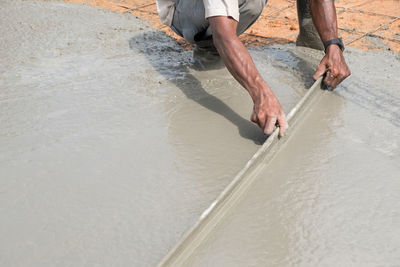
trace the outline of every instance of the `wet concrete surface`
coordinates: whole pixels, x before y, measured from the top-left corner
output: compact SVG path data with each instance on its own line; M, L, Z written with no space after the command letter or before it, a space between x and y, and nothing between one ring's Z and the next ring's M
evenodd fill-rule
M213 231L187 262L187 266L397 266L400 261L400 194L400 99L398 70L400 62L392 53L372 53L366 54L356 51L351 51L345 54L353 73L350 79L334 92L326 92L297 126L274 158L260 169L253 184L239 202Z
M160 261L243 166L266 138L248 119L252 109L250 97L233 79L225 69L205 65L193 57L193 52L184 50L163 32L155 31L147 24L128 14L119 14L81 5L67 4L60 1L8 1L0 3L0 192L0 266L152 266ZM319 56L292 46L250 49L255 61L287 111L303 95Z

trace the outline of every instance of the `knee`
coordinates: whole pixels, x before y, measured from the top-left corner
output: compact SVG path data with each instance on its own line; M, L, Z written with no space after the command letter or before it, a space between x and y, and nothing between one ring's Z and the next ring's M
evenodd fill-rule
M247 0L246 3L247 15L254 19L258 18L262 12L263 8L265 7L266 1L267 0Z
M191 44L194 44L195 42L195 33L192 29L188 28L184 29L183 28L182 35L183 33L183 38L188 42Z

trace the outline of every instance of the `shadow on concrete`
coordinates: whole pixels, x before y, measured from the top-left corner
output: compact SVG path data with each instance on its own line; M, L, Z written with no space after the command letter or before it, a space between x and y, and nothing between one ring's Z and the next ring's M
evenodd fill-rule
M198 79L190 73L190 68L198 70L209 70L222 68L224 65L218 57L212 56L205 60L193 56L191 51L186 51L177 44L173 38L161 31L151 31L142 33L135 36L130 39L129 44L130 48L135 51L146 56L151 65L168 80L172 82L184 93L187 98L212 111L219 114L228 120L238 128L238 132L242 137L253 141L257 144L262 144L267 138L258 126L253 123L249 120L242 117L238 114L230 107L218 98L212 95L205 90Z
M312 62L314 60L306 53L312 51L311 49L306 49L302 47L301 48L292 46L295 49L287 49L279 46L277 47L254 47L249 49L261 49L262 51L267 50L266 52L275 62L279 62L281 64L274 64L274 67L282 70L283 73L287 72L290 70L300 83L296 89L302 90L307 89L311 87L315 81L312 76L315 72L317 64Z

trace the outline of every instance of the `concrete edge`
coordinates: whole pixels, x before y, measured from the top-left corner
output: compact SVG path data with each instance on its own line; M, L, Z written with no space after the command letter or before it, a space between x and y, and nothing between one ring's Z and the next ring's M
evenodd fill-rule
M211 232L219 223L227 213L239 200L254 181L253 177L255 177L261 168L271 160L279 149L279 145L283 144L292 130L301 115L306 113L308 107L318 100L322 93L321 86L323 77L320 77L312 86L296 105L291 110L286 117L290 126L291 126L283 138L278 138L280 132L277 127L262 146L247 163L243 169L238 173L232 181L221 193L216 199L202 214L198 220L190 230L186 232L180 240L175 246L158 265L159 267L174 266L182 266L190 256L207 238Z

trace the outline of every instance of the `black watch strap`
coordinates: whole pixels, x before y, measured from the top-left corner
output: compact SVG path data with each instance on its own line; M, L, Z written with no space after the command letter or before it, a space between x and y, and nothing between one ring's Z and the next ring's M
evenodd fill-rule
M342 41L341 38L336 38L334 39L328 40L328 41L324 43L324 48L326 53L326 51L328 46L334 44L338 45L342 52L343 50L344 52L344 48L345 49Z

